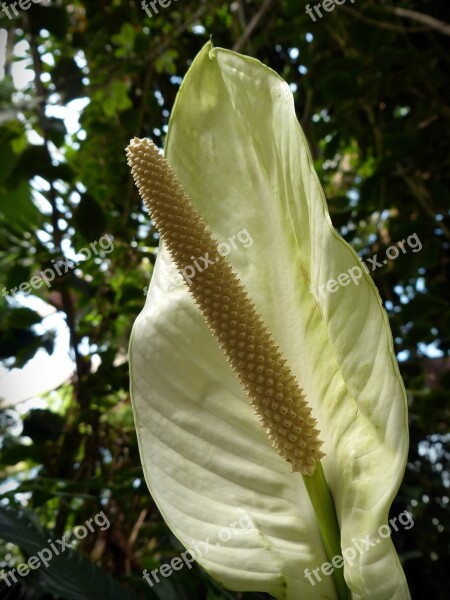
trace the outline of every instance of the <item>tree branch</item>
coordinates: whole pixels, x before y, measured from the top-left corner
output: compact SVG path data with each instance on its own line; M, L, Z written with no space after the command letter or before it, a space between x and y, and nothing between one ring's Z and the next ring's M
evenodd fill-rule
M238 8L237 12L239 21L242 29L242 32L245 32L248 26L246 18L245 11L243 3L243 0L239 0L238 3ZM248 41L247 44L248 50L250 54L253 54L253 51L252 46L250 41Z
M446 238L450 241L450 231L443 221L437 221L436 218L437 212L434 210L433 205L432 198L421 179L408 175L404 168L399 164L397 164L395 173L403 179L413 195L415 196L423 210L428 216L432 218L434 224L441 229Z
M232 50L239 53L248 42L253 32L269 10L276 1L277 0L265 0L256 14L252 18L248 24L245 31L242 35L233 46Z
M450 25L431 16L411 10L398 7L384 7L384 10L402 18L406 18L422 23L427 26L445 35L450 36Z
M83 404L83 399L79 389L81 377L83 372L83 362L78 347L79 340L76 328L75 311L70 293L63 281L60 288L64 313L65 313L70 335L70 343L74 358L75 366L75 371L74 386L79 404ZM46 122L45 103L47 95L46 91L41 79L42 69L41 57L40 57L35 36L30 32L28 18L24 14L24 20L29 32L28 36L32 56L36 91L41 103L37 106L38 120L44 139L44 145L50 157L49 139ZM62 235L59 226L60 213L57 206L56 197L57 193L52 180L48 180L50 188L48 195L48 199L52 209L51 217L52 223L54 247L63 256L62 245Z
M357 19L379 28L391 31L410 34L411 33L418 33L430 30L430 26L406 27L392 23L388 23L371 18L362 14L356 10L346 6L342 6L340 10L352 16Z

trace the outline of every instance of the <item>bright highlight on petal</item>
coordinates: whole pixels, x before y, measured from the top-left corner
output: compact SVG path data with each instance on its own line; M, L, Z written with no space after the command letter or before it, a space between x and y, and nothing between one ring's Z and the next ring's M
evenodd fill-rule
M180 271L193 259L192 253L209 258L208 268L201 271L188 281L189 288L207 323L226 355L228 361L237 375L273 444L278 451L292 466L292 470L307 475L313 475L317 462L324 455L319 449L322 443L309 407L297 382L266 326L248 297L244 287L225 258L219 253L217 243L207 229L203 220L178 181L170 166L150 140L134 138L127 149L128 162L137 186L174 261Z

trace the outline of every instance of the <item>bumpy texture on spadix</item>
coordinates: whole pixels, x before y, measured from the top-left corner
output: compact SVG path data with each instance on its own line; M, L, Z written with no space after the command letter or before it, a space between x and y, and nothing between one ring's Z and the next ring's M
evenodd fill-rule
M134 138L127 149L128 163L139 191L179 271L202 258L208 259L208 268L196 268L196 274L186 282L208 325L224 351L228 361L237 375L275 448L292 465L292 469L306 475L312 475L318 460L323 456L319 434L302 391L265 324L248 297L244 287L226 259L219 253L217 244L179 182L169 164L150 140Z

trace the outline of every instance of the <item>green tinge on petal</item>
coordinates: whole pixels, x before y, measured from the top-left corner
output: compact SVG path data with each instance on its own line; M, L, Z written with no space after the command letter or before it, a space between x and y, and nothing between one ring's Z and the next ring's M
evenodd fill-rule
M231 246L229 259L303 387L325 441L323 465L340 524L342 548L350 548L362 537L378 538L378 526L387 523L389 507L400 485L406 462L408 441L405 393L396 362L388 322L376 288L355 253L331 226L325 199L302 131L296 119L292 95L287 84L275 73L257 61L207 44L196 58L181 87L170 122L165 154L188 194L218 240ZM204 568L230 589L264 591L280 598L336 598L332 578L323 576L313 587L303 573L326 561L316 519L302 480L272 448L235 377L184 286L179 280L166 249L161 247L144 310L136 321L130 348L133 402L142 460L149 488L170 528ZM410 596L392 541L388 538L358 556L343 570L354 599L400 599ZM328 281L359 267L361 277L332 293L325 290Z

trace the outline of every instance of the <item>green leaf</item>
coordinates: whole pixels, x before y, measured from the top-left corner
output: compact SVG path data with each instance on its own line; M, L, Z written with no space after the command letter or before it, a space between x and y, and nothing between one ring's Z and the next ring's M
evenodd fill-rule
M33 203L31 197L31 192L29 184L25 181L20 181L15 189L8 190L0 188L1 197L0 212L0 224L4 222L13 230L17 230L21 233L27 230L31 227L38 229L43 220L42 215Z
M0 323L0 360L7 359L14 359L14 366L20 368L26 364L44 344L47 337L49 342L51 335L49 332L39 335L35 332L34 325L41 322L41 318L38 313L30 309L24 307L16 308L12 308L8 306L2 315ZM51 353L53 349L52 344L48 351Z
M66 600L96 600L101 597L109 600L138 600L138 595L122 586L103 569L97 566L86 557L69 548L65 548L63 553L56 555L50 548L47 539L56 540L55 536L43 528L34 512L23 509L18 511L10 507L0 506L0 538L17 545L28 557L35 556L43 549L49 549L52 555L48 562L48 568L43 564L35 571L43 588L47 593L51 593ZM61 549L61 545L55 544L55 547ZM149 598L155 597L152 593Z
M388 511L403 476L408 448L406 397L394 354L389 324L377 291L352 248L334 231L303 132L297 122L290 87L275 73L257 61L207 44L193 63L181 87L170 122L165 154L188 194L219 242L230 245L229 259L289 363L310 403L324 442L323 467L334 501L341 530L341 548L352 548L361 537L381 540L345 564L344 575L354 599L402 599L410 596L391 538L381 539L377 529L388 521ZM185 287L179 283L166 247L161 247L145 307L135 324L130 347L133 403L142 460L149 489L170 528L210 574L230 589L264 591L280 599L337 598L332 578L324 576L312 586L303 572L319 568L327 559L312 506L300 475L291 473L289 466L273 449L236 378ZM346 285L327 284L347 272ZM207 540L208 552L196 552Z
M110 118L114 117L121 112L132 106L132 103L128 95L128 85L126 81L113 80L106 92L100 91L93 94L93 101L102 103L102 107L104 114Z
M129 23L124 23L121 28L120 33L111 36L111 41L119 47L115 51L115 56L119 58L125 57L130 55L134 48L135 39L136 35L136 29Z
M51 158L46 147L41 145L30 145L20 156L15 167L8 180L9 187L15 187L19 185L23 179L30 179L37 175L47 179L51 179L53 166L52 163Z

